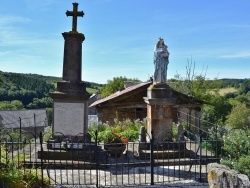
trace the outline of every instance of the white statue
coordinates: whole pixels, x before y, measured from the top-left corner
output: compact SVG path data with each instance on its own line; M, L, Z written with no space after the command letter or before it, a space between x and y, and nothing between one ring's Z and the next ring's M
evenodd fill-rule
M167 71L169 60L169 53L167 49L167 47L164 43L164 39L160 38L159 39L155 47L154 52L154 64L155 68L154 77L154 82L162 83L166 83L167 75Z

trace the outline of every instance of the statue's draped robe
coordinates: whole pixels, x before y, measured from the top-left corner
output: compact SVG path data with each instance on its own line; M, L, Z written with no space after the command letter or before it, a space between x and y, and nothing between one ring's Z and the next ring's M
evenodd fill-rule
M166 46L162 46L160 47L155 47L154 54L154 64L155 68L154 77L154 81L160 83L166 83L167 73L167 69L169 61L168 56L169 58L169 53L166 48Z

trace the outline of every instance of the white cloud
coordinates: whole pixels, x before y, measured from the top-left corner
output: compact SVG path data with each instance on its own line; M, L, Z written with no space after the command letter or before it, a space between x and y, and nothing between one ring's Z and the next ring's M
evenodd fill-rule
M1 28L5 28L2 26L11 25L15 23L24 23L32 21L30 19L26 17L10 16L1 16L0 19L0 24Z
M232 59L237 58L250 58L250 51L243 51L241 52L240 52L232 54L221 55L220 58Z
M250 25L248 24L229 24L231 25L226 25L226 27L235 28L250 28Z

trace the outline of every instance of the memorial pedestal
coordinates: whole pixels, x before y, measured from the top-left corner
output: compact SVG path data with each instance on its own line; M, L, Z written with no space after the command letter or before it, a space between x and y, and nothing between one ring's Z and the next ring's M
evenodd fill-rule
M172 123L173 119L172 115L173 107L175 103L176 99L172 97L172 91L170 87L166 84L164 83L154 83L148 88L147 95L144 99L147 104L147 122L148 120L147 129L148 135L151 135L151 132L153 129L155 137L155 141L161 142L164 141L172 141Z

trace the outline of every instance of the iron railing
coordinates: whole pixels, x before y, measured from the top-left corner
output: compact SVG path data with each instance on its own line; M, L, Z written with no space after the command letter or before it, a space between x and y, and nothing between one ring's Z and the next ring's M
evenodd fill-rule
M120 156L118 153L112 154L107 148L104 143L98 143L97 136L93 138L91 142L85 140L83 136L69 140L69 146L63 147L62 142L56 141L49 143L43 141L43 133L36 134L30 133L30 137L24 136L29 133L21 133L18 139L14 139L11 134L5 135L4 139L0 139L0 158L2 170L7 170L6 165L10 168L16 168L21 169L23 173L27 173L28 171L35 170L36 174L41 177L43 183L51 185L82 185L100 187L109 186L107 187L127 185L125 186L153 185L185 180L192 180L200 182L207 182L207 163L214 162L220 160L219 151L220 141L210 139L208 130L202 130L200 126L195 126L191 123L189 114L187 114L188 121L185 121L191 128L184 131L185 139L181 140L158 142L153 133L148 137L148 142L141 142L139 141L126 143L125 149ZM62 135L62 140L66 141L66 136ZM179 119L181 123L185 122Z

